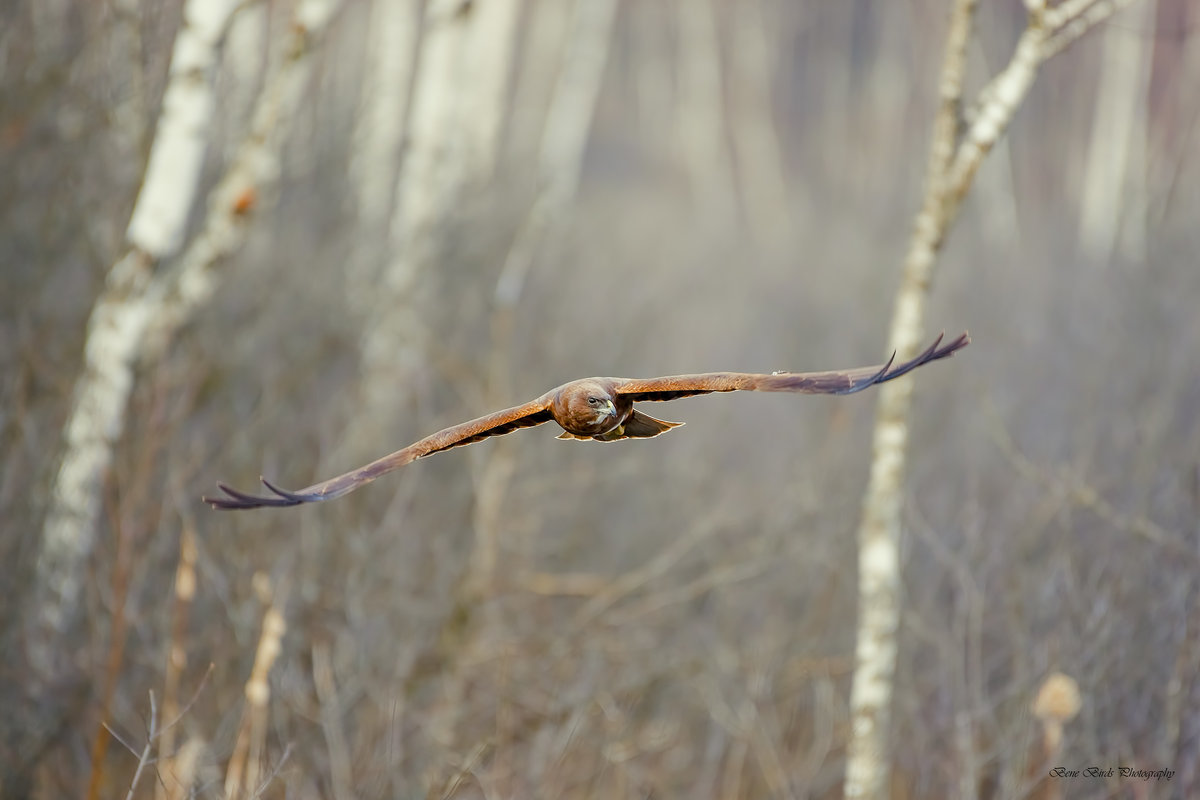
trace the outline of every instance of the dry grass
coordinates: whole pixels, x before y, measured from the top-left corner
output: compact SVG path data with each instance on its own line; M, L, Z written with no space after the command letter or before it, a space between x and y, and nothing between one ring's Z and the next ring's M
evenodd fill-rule
M541 430L433 458L330 506L239 515L210 513L197 500L218 479L250 484L260 472L298 486L482 410L584 374L652 375L711 369L808 369L878 362L936 100L942 4L887 4L864 12L822 3L764 3L773 107L788 192L787 226L764 235L760 218L710 224L678 153L670 83L654 83L676 32L638 4L624 4L574 214L535 260L503 341L495 342L490 300L531 191L523 164L502 162L496 184L465 201L438 270L426 275L420 321L436 344L384 418L357 414L359 318L345 296L341 259L355 245L346 174L355 59L327 57L284 161L278 206L257 223L212 304L139 379L108 486L103 538L89 564L86 631L69 652L86 688L62 726L31 751L35 719L53 693L12 658L0 669L2 794L80 795L95 771L99 796L419 797L839 797L846 750L856 596L854 534L867 473L872 398L717 397L678 402L671 414L689 425L652 443L568 447ZM1076 680L1084 705L1062 729L1061 761L1176 769L1173 780L1144 785L1155 798L1197 781L1198 682L1186 665L1197 651L1200 424L1197 187L1193 33L1159 32L1148 103L1146 258L1086 261L1073 240L1098 45L1087 39L1049 69L1014 122L1004 158L979 172L929 305L930 325L972 331L971 348L918 376L903 521L904 604L891 751L895 797L1027 796L1038 789L1027 768L1044 732L1029 708L1046 676L1058 670ZM69 26L60 45L11 43L31 82L0 88L0 223L0 580L7 589L0 630L11 653L21 650L29 568L91 301L127 218L141 163L102 121L111 90L102 71L79 68ZM1009 7L985 2L971 59L1000 59L1014 45ZM152 102L174 19L144 21ZM331 29L328 54L354 53L363 21L350 11ZM1130 784L1062 783L1063 796L1136 796ZM122 740L93 768L88 754L102 723ZM78 7L80 30L105 33L109 21ZM34 12L20 3L15 25L33 41ZM501 390L485 376L499 358L507 365ZM277 588L265 602L253 586L261 573ZM235 108L221 108L223 125L239 130Z

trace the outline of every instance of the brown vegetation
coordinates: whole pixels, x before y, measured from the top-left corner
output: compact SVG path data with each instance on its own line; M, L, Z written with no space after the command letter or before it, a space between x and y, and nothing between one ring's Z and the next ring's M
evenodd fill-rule
M296 487L576 376L824 369L886 359L889 314L920 201L949 14L946 3L703 2L634 2L526 0L510 54L478 53L465 75L502 56L513 68L486 88L511 104L454 143L406 141L432 174L447 151L467 160L418 218L393 207L406 167L391 166L393 192L364 191L358 120L380 115L358 91L370 54L372 4L346 3L322 30L295 22L306 4L245 4L222 41L204 169L178 255L138 254L127 276L203 276L163 288L169 319L148 325L97 506L82 564L65 638L46 633L39 561L92 312L124 257L184 3L28 1L5 11L0 113L0 626L0 795L180 797L840 797L847 763L858 591L855 535L871 458L872 394L844 398L738 395L679 400L671 414L690 425L654 441L568 446L537 430L424 460L336 504L234 515L210 512L198 499L218 479L250 486L261 472ZM1023 797L1047 791L1037 760L1053 750L1061 765L1174 769L1171 780L1064 779L1052 788L1065 797L1188 797L1200 792L1200 315L1200 189L1197 9L1185 0L1161 0L1137 17L1116 16L1046 64L965 196L924 315L927 329L970 330L974 344L959 357L916 373L900 521L902 608L886 758L894 797ZM1024 7L985 1L966 46L965 98L1007 63L1026 23ZM1055 671L1077 684L1078 713L1051 715L1034 700ZM295 80L303 101L278 128L261 98ZM1104 136L1119 114L1093 111L1104 92L1135 114L1130 131ZM428 2L445 25L472 24L471 4ZM1138 79L1117 80L1109 62L1141 64ZM475 54L477 29L455 38L442 44ZM437 124L460 125L473 106L465 100ZM430 237L414 255L397 232Z

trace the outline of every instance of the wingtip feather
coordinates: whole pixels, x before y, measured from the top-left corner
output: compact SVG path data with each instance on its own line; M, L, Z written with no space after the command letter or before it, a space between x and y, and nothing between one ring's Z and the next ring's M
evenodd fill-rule
M218 482L217 486L227 497L216 497L202 496L202 500L215 510L238 510L265 507L279 507L296 505L308 501L304 496L282 490L260 477L260 479L267 488L277 496L273 497L264 497L243 492L224 483Z

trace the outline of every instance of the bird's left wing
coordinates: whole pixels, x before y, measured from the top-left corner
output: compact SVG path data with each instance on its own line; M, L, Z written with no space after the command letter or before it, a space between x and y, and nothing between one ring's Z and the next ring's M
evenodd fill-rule
M647 379L619 379L615 392L634 401L666 401L689 396L716 392L745 391L788 392L811 394L850 394L898 377L924 364L949 356L971 342L966 332L947 344L941 344L944 335L939 335L930 347L913 359L894 366L895 354L885 365L823 372L758 374L752 373L707 373L671 376Z
M337 498L415 460L451 448L471 444L486 438L503 435L524 428L539 425L553 419L549 406L549 395L536 400L444 429L355 470L294 492L279 488L264 478L259 478L273 496L259 496L242 492L222 483L217 484L224 497L203 497L202 500L216 509L246 509L271 506L291 506Z

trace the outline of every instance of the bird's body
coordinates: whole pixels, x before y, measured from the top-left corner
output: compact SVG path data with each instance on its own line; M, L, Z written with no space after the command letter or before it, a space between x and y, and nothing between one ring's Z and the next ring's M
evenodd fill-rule
M604 437L620 428L625 419L632 413L633 402L620 396L615 393L615 383L612 379L591 378L569 382L549 392L549 405L554 419L566 433L586 438Z
M570 381L527 403L447 428L351 472L291 493L261 479L274 496L255 496L218 484L225 496L202 499L218 509L242 509L269 506L289 506L339 497L414 460L455 447L553 421L563 429L560 439L594 440L604 442L657 436L683 423L661 421L634 408L636 402L666 401L688 396L718 392L747 391L787 392L810 394L850 394L897 377L928 362L947 357L970 342L966 333L939 349L941 335L924 353L894 368L891 360L882 366L824 372L794 373L704 373L641 379L598 377Z
M634 409L632 399L620 392L620 386L630 381L619 378L589 378L570 382L554 389L536 402L545 402L551 411L554 420L565 431L557 438L582 440L613 441L625 438L650 438L682 424L657 420Z

